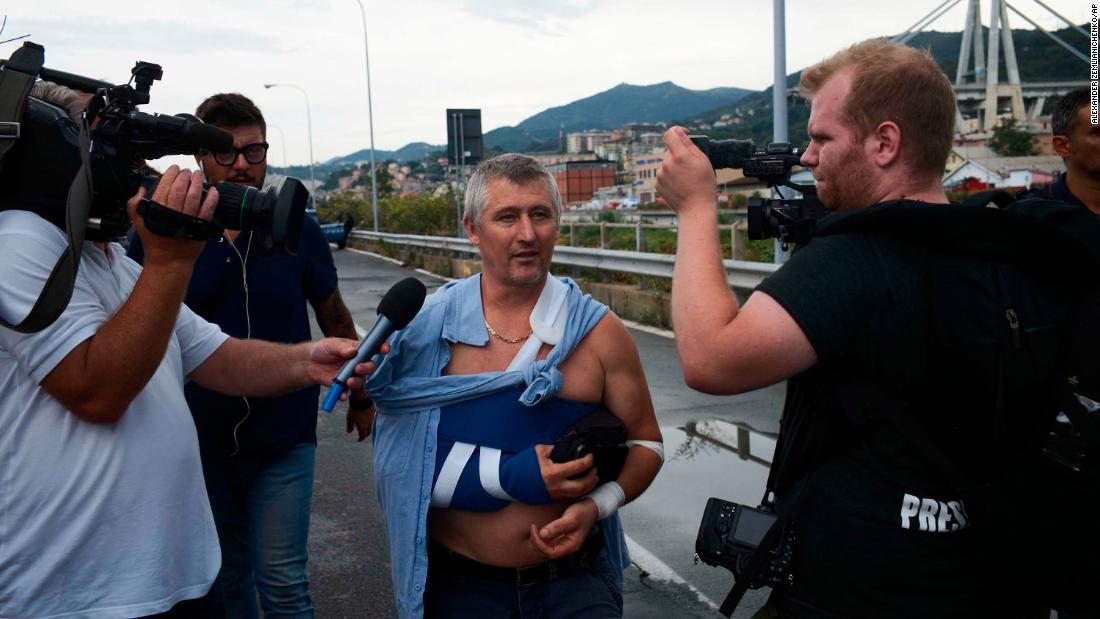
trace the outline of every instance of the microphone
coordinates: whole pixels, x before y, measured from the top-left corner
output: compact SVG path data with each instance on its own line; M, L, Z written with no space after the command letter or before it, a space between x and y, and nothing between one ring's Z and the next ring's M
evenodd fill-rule
M372 328L359 343L356 355L345 363L333 380L321 408L326 412L331 412L340 396L346 388L346 382L353 374L355 367L377 354L382 345L394 331L404 329L422 308L426 295L426 287L418 279L411 277L399 281L388 290L379 304L377 312L379 316Z

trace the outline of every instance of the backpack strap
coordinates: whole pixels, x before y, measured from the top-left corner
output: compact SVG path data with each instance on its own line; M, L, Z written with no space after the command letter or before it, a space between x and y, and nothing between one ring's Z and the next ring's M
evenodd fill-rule
M0 325L22 333L32 333L40 331L56 321L66 308L71 298L81 258L93 193L93 179L90 155L91 145L87 117L82 120L80 139L82 165L73 179L67 198L66 228L69 244L55 264L39 296L27 316L18 324L12 324L0 318Z
M10 151L21 136L21 121L23 116L27 98L44 64L44 48L40 45L26 41L21 48L12 54L9 60L0 67L0 167L2 167Z
M789 486L796 489L794 497L785 509L785 515L779 515L766 532L756 550L750 557L740 575L734 574L734 584L720 606L719 613L726 617L730 617L751 585L763 572L767 564L768 556L781 542L781 535L805 501L810 480L814 475L814 467L809 472ZM761 505L774 509L776 489L781 471L785 471L787 466L800 463L792 463L785 447L792 446L797 426L785 417L781 422L780 431L777 441L776 452L766 483L766 491Z

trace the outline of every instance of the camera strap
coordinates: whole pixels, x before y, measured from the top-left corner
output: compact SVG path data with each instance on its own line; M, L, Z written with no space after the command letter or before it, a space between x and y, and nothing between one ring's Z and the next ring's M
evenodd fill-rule
M771 552L780 544L782 536L787 529L792 515L796 513L804 501L809 478L813 476L812 470L799 482L792 484L795 494L792 501L785 508L786 515L779 515L769 528L739 575L735 572L734 576L735 582L719 608L719 613L726 617L730 617L751 585L757 580L767 566ZM769 470L765 494L761 506L774 512L777 480L783 463L787 456L785 447L789 445L792 431L788 423L781 423L780 432L777 442L776 453L780 458L773 458L773 463Z
M719 613L726 617L730 617L739 604L752 583L762 572L766 565L769 553L778 543L783 529L781 517L771 525L747 563L745 568L740 575L734 575L735 583L720 606Z
M175 238L185 238L205 241L221 238L224 232L224 227L215 221L204 220L166 207L155 202L146 197L141 199L138 206L138 212L142 215L145 226L155 234Z
M71 298L81 258L93 193L93 184L90 157L91 145L87 117L82 120L80 137L81 165L71 184L67 197L66 212L66 231L69 243L65 251L59 258L49 276L43 289L28 315L19 324L14 325L0 318L0 325L22 333L32 333L40 331L54 322L66 308Z
M21 123L28 96L44 64L44 47L30 42L25 42L21 48L12 54L9 60L0 67L0 167L2 167L9 153L21 135Z

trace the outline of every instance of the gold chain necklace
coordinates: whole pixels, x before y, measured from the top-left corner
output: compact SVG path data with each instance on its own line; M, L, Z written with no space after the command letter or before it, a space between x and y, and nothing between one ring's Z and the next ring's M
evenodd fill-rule
M507 338L503 336L491 327L487 320L483 321L489 333L493 336L507 343L512 344L528 339L533 331L524 336L515 338Z

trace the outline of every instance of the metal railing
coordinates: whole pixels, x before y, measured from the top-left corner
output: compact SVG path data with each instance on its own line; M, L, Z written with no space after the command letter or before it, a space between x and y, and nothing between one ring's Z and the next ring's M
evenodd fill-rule
M578 243L577 229L599 227L599 246L604 249L611 249L610 236L610 230L617 229L630 229L635 231L635 252L647 252L646 230L659 230L676 231L679 225L669 224L594 222L563 221L561 227L564 238L568 239L568 246L575 247ZM720 224L716 227L720 233L728 233L730 242L730 259L737 260L744 260L745 239L744 232L748 229L746 224L738 222L731 224Z
M589 248L558 245L555 249L553 261L555 265L595 269L649 277L672 278L675 261L675 256L644 252ZM357 230L352 232L352 238L381 242L396 248L417 249L427 249L458 254L467 257L479 256L478 251L468 239L448 237L387 233ZM779 265L774 264L725 259L723 263L728 284L735 288L749 290L756 287L763 279L775 271Z

